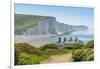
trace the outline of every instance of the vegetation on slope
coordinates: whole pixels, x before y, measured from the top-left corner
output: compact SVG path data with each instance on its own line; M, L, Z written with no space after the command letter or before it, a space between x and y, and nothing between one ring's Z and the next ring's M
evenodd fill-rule
M94 59L94 41L93 40L89 41L85 46L84 44L84 47L79 48L81 49L74 49L72 53L72 57L74 62L85 61L93 61Z
M59 48L56 44L47 44L43 46L39 47L41 48L36 48L29 45L25 43L21 43L15 44L15 65L24 65L35 64L39 64L43 61L48 59L51 55L55 55L68 54L72 54L72 58L73 62L88 61L93 61L94 59L94 41L92 41L94 40L90 41L86 44L83 45L79 44L72 44L67 47L67 46L63 48Z
M14 16L15 20L15 30L23 30L34 26L38 24L39 22L48 18L47 16L41 16L31 15L19 14L15 14L15 18Z
M40 62L41 61L48 58L48 55L46 55L41 51L40 50L29 45L25 43L18 43L20 44L15 44L15 65L21 65L34 64L39 64Z

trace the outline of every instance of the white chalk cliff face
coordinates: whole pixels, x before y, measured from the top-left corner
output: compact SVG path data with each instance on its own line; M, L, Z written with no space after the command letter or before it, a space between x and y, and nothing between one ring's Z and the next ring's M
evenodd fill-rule
M37 34L41 35L45 34L43 35L48 34L57 34L58 33L58 29L57 25L58 25L55 18L51 17L47 19L39 22L38 25L37 25L34 27L26 29L24 32L26 35L32 35Z
M43 20L38 22L38 24L32 27L32 26L29 28L16 30L15 28L15 35L40 35L53 34L70 34L75 31L81 30L85 30L89 28L85 26L74 26L62 23L58 22L57 22L55 17L49 17Z

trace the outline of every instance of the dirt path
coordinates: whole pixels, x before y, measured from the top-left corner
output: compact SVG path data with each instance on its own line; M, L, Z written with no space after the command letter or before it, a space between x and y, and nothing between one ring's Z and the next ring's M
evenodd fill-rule
M62 55L53 55L48 58L48 60L41 62L41 64L50 63L61 63L72 62L72 58L71 60L72 56L71 54L64 54Z

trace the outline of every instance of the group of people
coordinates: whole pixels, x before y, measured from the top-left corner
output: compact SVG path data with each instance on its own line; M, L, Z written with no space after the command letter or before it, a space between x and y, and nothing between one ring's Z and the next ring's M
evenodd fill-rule
M62 40L60 36L58 39L58 43L60 43ZM66 37L64 37L63 42L66 42ZM72 37L70 37L69 41L73 41ZM77 38L76 36L75 41L78 41L78 37Z

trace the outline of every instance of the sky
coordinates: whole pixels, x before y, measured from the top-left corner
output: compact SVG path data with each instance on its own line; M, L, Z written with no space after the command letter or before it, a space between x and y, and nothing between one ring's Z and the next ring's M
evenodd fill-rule
M73 25L83 25L88 26L89 30L88 29L88 33L93 34L94 32L94 8L90 8L80 7L76 7L62 6L57 6L43 5L29 4L20 4L16 3L15 6L15 13L20 14L25 14L38 15L47 16L51 16L56 17L56 20L62 23Z

